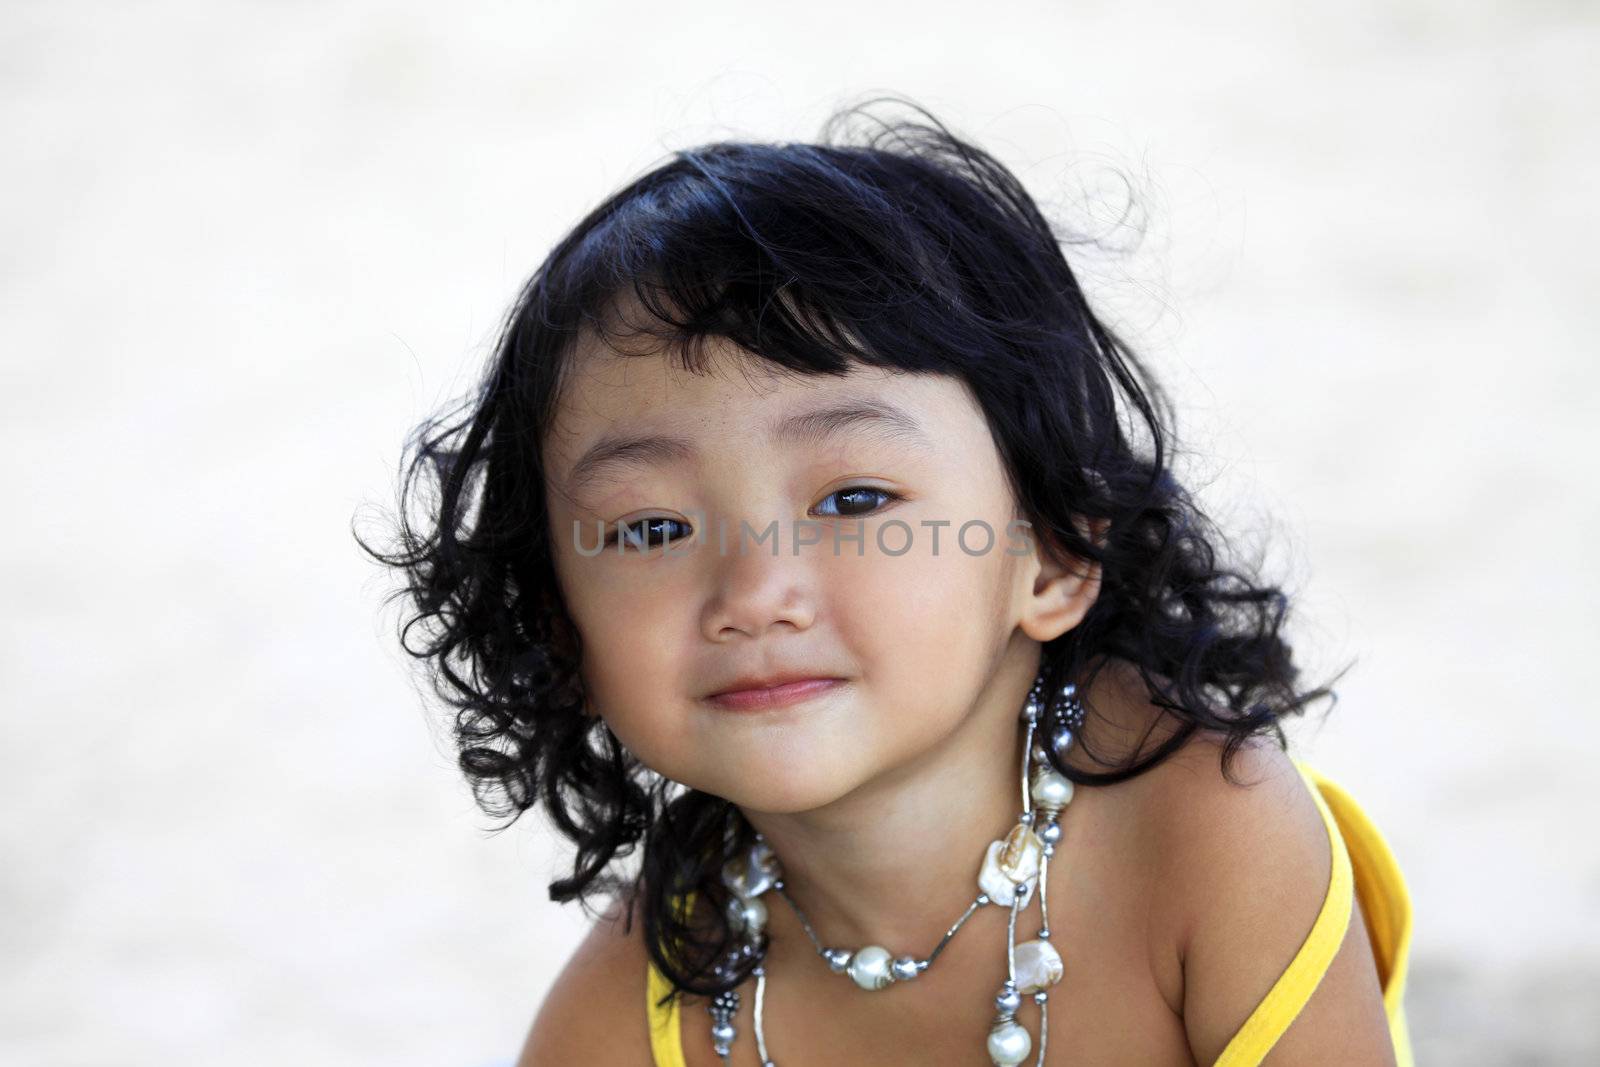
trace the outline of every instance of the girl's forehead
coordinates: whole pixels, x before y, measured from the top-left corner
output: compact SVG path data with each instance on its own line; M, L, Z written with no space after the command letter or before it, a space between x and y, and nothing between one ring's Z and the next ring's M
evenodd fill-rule
M720 408L782 403L796 398L860 390L864 386L882 386L904 375L865 365L854 365L846 376L812 375L791 371L717 337L707 340L705 365L692 371L664 351L647 353L620 353L596 346L584 346L575 354L558 405L558 420L576 421L586 415L609 419L639 418L663 411L681 411L697 406Z
M545 447L547 474L568 491L576 491L588 472L629 454L668 460L709 450L771 448L813 449L847 434L867 433L893 446L931 453L980 447L988 429L966 383L945 375L912 373L858 364L842 375L808 375L787 370L719 339L707 347L708 362L698 371L690 371L664 353L636 354L597 350L578 353L563 386Z
M892 418L897 412L931 429L942 421L976 416L978 408L961 380L942 375L916 374L856 363L843 375L798 373L770 362L718 337L708 342L706 364L692 371L665 353L620 353L595 347L578 350L561 387L549 433L548 449L556 453L583 445L585 439L620 428L671 429L683 435L737 436L793 413L850 400L882 406Z

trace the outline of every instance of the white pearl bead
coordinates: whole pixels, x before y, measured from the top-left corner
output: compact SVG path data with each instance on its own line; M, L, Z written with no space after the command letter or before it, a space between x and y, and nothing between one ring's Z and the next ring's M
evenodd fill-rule
M736 896L730 898L727 904L726 912L729 924L733 931L757 934L766 926L769 916L766 906L759 898Z
M861 948L852 957L848 967L848 973L858 986L866 990L876 990L884 988L892 981L892 957L888 950L880 946L873 945Z
M1073 796L1075 783L1054 771L1044 771L1034 777L1031 788L1031 795L1035 803L1042 808L1058 810L1067 806Z
M1031 1037L1023 1026L1013 1021L1005 1023L994 1028L989 1035L987 1044L991 1062L999 1067L1015 1067L1026 1059L1031 1049Z
M744 927L752 933L757 933L764 929L769 917L768 909L763 901L756 896L743 900L742 917Z

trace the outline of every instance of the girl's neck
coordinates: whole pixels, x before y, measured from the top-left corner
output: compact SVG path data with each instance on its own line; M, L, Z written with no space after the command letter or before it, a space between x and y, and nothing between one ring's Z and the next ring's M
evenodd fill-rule
M785 885L827 947L851 949L878 943L894 954L927 954L978 894L977 875L985 848L1014 826L1022 804L1019 779L1025 728L1018 716L1038 668L1037 645L1029 643L1014 656L1010 651L971 713L930 756L886 772L825 808L794 814L744 813L773 849L784 870ZM1169 737L1179 723L1151 701L1135 669L1113 659L1080 694L1088 713L1083 731L1098 762L1076 743L1067 750L1067 765L1092 773L1104 773L1136 751L1146 754ZM776 893L767 897L771 932L810 946L795 915ZM1060 817L1070 820L1073 804Z

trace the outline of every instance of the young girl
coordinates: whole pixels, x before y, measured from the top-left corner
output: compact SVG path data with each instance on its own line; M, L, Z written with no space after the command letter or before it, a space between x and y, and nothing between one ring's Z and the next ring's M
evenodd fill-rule
M1402 1000L1411 919L1404 883L1380 835L1349 795L1287 751L1281 721L1332 689L1303 687L1283 636L1287 596L1218 558L1221 538L1169 470L1172 406L1145 368L1089 308L1049 223L1007 168L927 115L845 139L849 110L833 118L820 144L717 143L682 152L605 201L561 240L516 301L485 383L459 420L433 419L417 433L401 505L421 475L439 480L427 529L401 519L402 550L382 558L406 570L436 687L456 707L460 762L485 812L514 819L537 804L576 846L572 874L549 885L551 900L608 905L537 1011L520 1065L1105 1064L1410 1063Z

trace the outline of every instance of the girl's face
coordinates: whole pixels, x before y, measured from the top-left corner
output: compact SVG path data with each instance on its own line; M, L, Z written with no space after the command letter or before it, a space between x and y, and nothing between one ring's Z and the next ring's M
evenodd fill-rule
M618 356L592 343L578 355L546 443L546 485L558 582L583 643L583 677L591 712L602 716L623 744L656 772L754 811L792 813L816 809L927 754L970 716L1004 657L1026 655L1030 639L1017 629L1040 565L1028 530L1019 520L997 451L978 405L959 379L858 367L845 377L791 376L719 340L710 374L699 376L674 368L665 356ZM745 677L794 673L842 680L819 695L779 708L733 711L707 698ZM619 553L614 542L620 524L646 540Z

